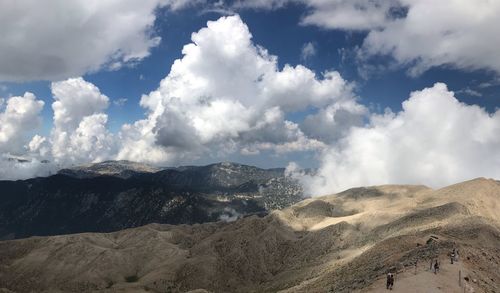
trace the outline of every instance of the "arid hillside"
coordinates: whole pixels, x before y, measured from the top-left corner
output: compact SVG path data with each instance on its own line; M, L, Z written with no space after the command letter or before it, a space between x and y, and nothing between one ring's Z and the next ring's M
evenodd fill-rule
M385 292L385 276L389 270L396 275L394 292L465 292L491 292L500 292L500 181L480 178L436 190L421 186L400 186L392 185L351 189L334 195L308 199L283 210L275 211L264 217L251 216L229 223L222 222L191 225L164 225L154 224L112 233L90 233L0 241L0 292L358 292ZM459 253L459 260L451 265L449 253L456 248ZM440 262L440 271L435 275L429 265L436 260Z

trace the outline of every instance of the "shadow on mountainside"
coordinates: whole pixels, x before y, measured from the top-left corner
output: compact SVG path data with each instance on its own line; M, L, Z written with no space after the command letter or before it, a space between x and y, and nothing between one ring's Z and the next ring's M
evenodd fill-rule
M412 270L416 261L424 267L433 259L438 258L444 263L450 250L456 247L461 253L461 263L469 276L477 280L474 284L478 292L499 292L500 226L496 218L483 217L478 211L490 209L480 204L498 196L500 192L468 194L463 196L457 193L448 196L447 202L440 197L442 190L433 191L426 188L385 186L376 189L388 195L352 197L332 196L306 200L285 210L275 212L263 218L252 216L230 223L223 222L178 226L154 224L107 234L79 234L66 236L42 237L0 242L0 284L10 290L23 292L33 290L49 292L56 290L68 292L96 291L103 292L137 292L143 290L154 292L186 292L197 289L216 292L351 292L370 288L382 279L390 268L402 274ZM472 206L469 200L472 195L477 201ZM127 282L126 277L135 276L134 282ZM485 181L488 190L496 187ZM404 279L398 280L396 286L402 286ZM459 186L455 190L470 190Z

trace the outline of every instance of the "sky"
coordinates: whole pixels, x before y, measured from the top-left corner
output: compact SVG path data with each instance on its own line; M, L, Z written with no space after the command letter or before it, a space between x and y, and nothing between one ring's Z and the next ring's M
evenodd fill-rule
M499 1L363 0L220 0L70 1L0 0L0 179L21 179L52 174L61 168L106 160L131 160L159 166L199 165L222 161L232 161L264 167L287 167L289 174L301 180L309 194L325 194L356 186L383 184L424 184L437 187L481 176L500 178L500 43ZM303 174L304 167L317 169L315 174Z

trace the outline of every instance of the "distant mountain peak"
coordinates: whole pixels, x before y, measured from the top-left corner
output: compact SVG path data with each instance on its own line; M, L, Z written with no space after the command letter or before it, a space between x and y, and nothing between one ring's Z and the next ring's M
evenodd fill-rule
M123 160L115 161L110 160L101 162L94 163L66 168L59 171L58 174L61 174L73 177L80 178L87 178L101 176L112 176L124 178L128 178L134 174L139 173L154 173L162 170L163 168L156 167L146 164Z
M94 231L106 232L153 223L185 224L224 220L228 221L249 215L266 213L273 209L282 209L301 200L303 193L302 188L298 182L286 176L283 169L262 169L257 167L225 162L204 166L189 166L173 168L160 168L129 161L106 161L60 170L59 175L18 181L0 181L0 238L25 237L29 236Z

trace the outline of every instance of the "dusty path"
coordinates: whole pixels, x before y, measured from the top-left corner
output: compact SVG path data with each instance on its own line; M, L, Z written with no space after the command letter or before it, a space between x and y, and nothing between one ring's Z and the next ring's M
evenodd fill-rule
M411 269L406 271L406 272L398 274L392 291L387 290L385 277L377 280L374 284L359 292L371 292L376 293L380 292L409 293L460 293L464 292L464 282L463 277L468 275L468 270L464 267L462 262L454 263L453 265L443 259L441 261L441 270L436 274L428 269L430 265L422 263L418 265L417 275L413 269ZM467 286L466 291L468 293L473 292L477 293L482 291L478 290L471 281ZM460 269L462 273L462 287L459 287L459 273Z

